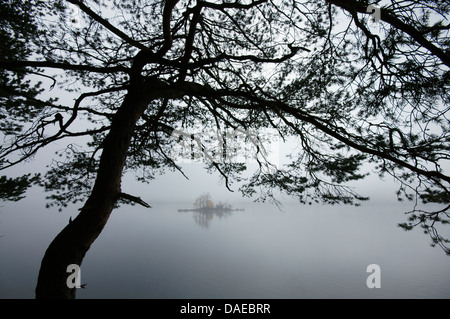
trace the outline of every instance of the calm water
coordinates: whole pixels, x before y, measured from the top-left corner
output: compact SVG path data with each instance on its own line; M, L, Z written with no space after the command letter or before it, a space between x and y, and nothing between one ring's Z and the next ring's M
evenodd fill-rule
M124 207L114 211L104 231L88 252L81 267L81 283L87 283L87 288L78 290L76 298L387 298L450 298L450 260L440 248L430 248L428 237L417 230L405 232L395 225L405 220L405 207L368 204L363 207L285 205L282 212L272 205L232 203L234 207L246 209L222 216L214 215L206 216L191 212L177 212L181 208L190 208L190 203L152 203L153 208L149 210L138 207ZM48 244L68 221L70 215L40 208L30 201L18 210L12 204L0 208L0 298L32 298L41 259ZM369 264L378 264L381 269L381 288L369 289L365 282L370 274L365 271Z

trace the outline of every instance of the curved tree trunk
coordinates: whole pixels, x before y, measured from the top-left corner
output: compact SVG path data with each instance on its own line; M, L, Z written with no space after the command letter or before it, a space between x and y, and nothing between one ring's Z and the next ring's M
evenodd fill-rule
M149 85L143 79L132 84L121 106L115 115L111 125L111 129L105 139L96 180L92 192L78 216L60 232L48 247L42 261L35 292L37 298L75 298L76 288L68 288L67 283L68 276L67 269L68 265L73 264L80 266L87 251L98 236L107 222L121 191L121 180L128 149L136 123L151 100L151 94L149 94Z

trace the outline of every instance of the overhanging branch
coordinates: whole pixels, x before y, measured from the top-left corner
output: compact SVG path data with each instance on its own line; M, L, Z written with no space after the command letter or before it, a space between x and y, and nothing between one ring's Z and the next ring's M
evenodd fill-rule
M140 198L126 193L125 193L122 192L118 194L118 198L120 199L124 199L143 206L147 208L151 208L151 206Z
M86 71L100 73L108 73L123 72L128 73L129 69L123 66L106 67L102 67L80 64L76 65L64 62L40 61L0 61L0 68L10 70L14 70L18 68L28 67L43 68L55 68L65 70L82 71Z
M66 0L69 2L77 6L84 12L94 19L94 20L102 25L107 29L120 38L129 44L133 46L142 50L148 48L138 41L134 40L109 22L96 13L81 1L75 0Z
M327 135L332 137L350 147L363 153L373 155L389 161L418 174L439 183L438 180L450 182L450 176L445 175L438 171L432 171L425 170L380 150L370 148L369 146L357 142L350 137L340 133L345 130L333 125L329 125L322 120L303 111L288 105L275 99L271 100L261 98L249 92L234 90L225 90L227 89L215 90L208 86L202 85L197 83L185 82L182 87L185 88L179 94L198 96L208 98L220 99L228 96L229 97L241 98L251 103L247 106L240 104L234 106L239 109L251 109L258 106L264 109L268 107L276 111L282 111L303 122L308 123ZM228 107L233 107L233 103L227 103Z
M434 55L440 59L444 64L450 67L450 54L445 51L426 39L423 32L420 31L410 25L405 23L398 18L391 14L386 10L380 9L380 19L385 22L389 24L397 29L402 31L407 34L419 44L428 50ZM356 12L361 13L368 14L367 9L367 4L363 3L359 1L337 0L328 0L326 1L341 8L349 12Z

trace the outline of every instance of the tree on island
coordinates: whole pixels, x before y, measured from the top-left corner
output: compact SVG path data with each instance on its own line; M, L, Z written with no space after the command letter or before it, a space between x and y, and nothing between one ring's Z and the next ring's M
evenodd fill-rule
M410 219L401 225L405 230L420 225L432 238L432 243L450 251L445 245L448 241L437 233L438 227L449 224L450 180L447 167L450 154L449 109L450 64L449 3L445 1L385 1L377 13L380 20L372 23L373 11L368 9L369 1L349 0L293 1L249 0L126 0L122 1L94 0L12 0L0 2L0 37L2 41L0 59L0 130L3 142L0 148L0 168L4 170L30 160L39 152L56 143L68 146L57 154L46 173L1 178L2 199L19 199L28 187L37 183L49 192L49 204L64 207L71 203L84 202L77 217L61 231L48 248L42 261L35 297L75 297L75 289L67 289L67 264L81 265L86 252L105 226L112 211L120 203L148 205L138 196L126 193L120 185L124 172L133 172L139 181L149 182L166 169L182 170L170 152L176 142L171 136L175 129L187 130L197 124L222 132L228 128L258 132L265 128L275 129L280 137L295 139L299 147L288 165L269 171L259 146L254 151L258 168L248 180L242 180L245 163L206 161L207 170L219 172L230 191L234 181L242 182L241 194L270 200L278 190L297 197L301 203L358 204L368 199L347 185L368 176L361 165L371 163L376 174L391 177L399 183L398 198L414 201ZM431 202L442 207L430 211L418 206ZM74 7L80 10L76 22L70 14ZM197 144L202 150L205 146L200 137ZM61 99L67 96L75 96L73 101Z
M205 193L205 194L200 195L195 201L193 205L195 209L199 209L210 208L208 209L214 208L214 204L211 199L211 197L209 193Z
M196 199L193 204L194 209L212 209L225 210L231 209L231 205L221 202L220 202L215 205L211 199L211 195L209 193L205 193L196 198Z

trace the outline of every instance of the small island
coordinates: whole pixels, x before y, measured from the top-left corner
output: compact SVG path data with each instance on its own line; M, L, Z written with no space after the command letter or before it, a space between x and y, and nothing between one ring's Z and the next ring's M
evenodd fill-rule
M214 204L209 193L205 193L197 198L193 204L193 208L189 209L178 209L179 212L202 212L206 213L213 212L211 213L218 212L244 211L244 209L234 209L228 204L221 202L220 202L215 205Z

